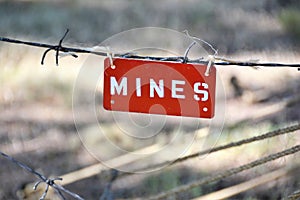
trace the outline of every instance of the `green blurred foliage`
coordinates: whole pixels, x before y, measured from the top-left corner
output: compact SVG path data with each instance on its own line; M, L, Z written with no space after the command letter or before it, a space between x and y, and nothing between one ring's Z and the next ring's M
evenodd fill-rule
M148 188L148 192L151 194L155 194L160 192L172 189L179 185L180 185L179 176L178 172L174 170L167 170L166 172L161 174L158 176L150 176L149 179L146 179L145 182L146 187L144 188Z
M288 8L286 9L285 9L281 12L280 17L279 17L282 24L286 31L293 36L294 36L298 43L299 41L300 43L300 10L298 9L292 8Z

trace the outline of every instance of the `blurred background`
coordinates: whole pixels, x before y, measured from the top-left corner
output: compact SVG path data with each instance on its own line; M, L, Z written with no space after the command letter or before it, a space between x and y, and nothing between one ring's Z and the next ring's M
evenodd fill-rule
M181 31L188 30L191 35L204 39L218 49L219 56L242 61L257 60L265 62L300 63L300 2L296 0L257 0L247 1L225 0L164 0L160 1L132 0L88 0L84 1L74 0L1 0L0 5L0 36L44 43L56 44L69 27L70 32L64 42L65 46L88 47L100 44L104 40L117 33L138 27L161 27ZM75 178L77 170L99 163L83 146L77 134L76 128L83 130L95 145L105 145L105 140L95 135L97 126L91 122L87 114L75 127L72 110L72 97L74 84L77 76L88 55L81 55L76 59L69 57L60 59L59 67L55 66L54 53L50 53L46 58L44 66L39 65L44 49L0 42L0 150L28 164L47 176L62 176L74 171ZM226 97L226 107L224 128L216 143L218 145L261 134L274 129L290 125L300 121L300 72L295 69L263 68L258 70L242 67L219 67L218 71L224 86ZM235 167L300 143L299 131L294 133L210 155L205 159L195 159L152 173L140 174L118 179L113 184L112 191L114 198L121 199L150 196L176 187L228 168ZM38 199L39 194L35 194L29 186L36 181L35 177L0 157L0 199ZM258 177L273 170L287 166L293 167L300 163L298 153L203 187L198 187L177 197L181 199L190 199ZM299 172L236 194L232 199L282 199L300 189ZM100 173L80 180L70 179L66 187L88 199L99 199L109 178ZM110 134L113 140L128 148L139 150L132 141L124 139L111 120L104 122L106 132ZM168 139L174 132L171 124L163 130L165 135L146 145L151 146ZM200 138L207 133L204 125L197 129L184 129L182 134L192 134ZM107 151L107 160L123 155L111 155ZM49 199L56 199L54 195L49 193ZM102 64L103 58L97 58Z

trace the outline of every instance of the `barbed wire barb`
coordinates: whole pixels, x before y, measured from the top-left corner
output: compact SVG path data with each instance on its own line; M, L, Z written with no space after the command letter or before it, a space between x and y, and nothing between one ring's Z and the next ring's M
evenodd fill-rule
M61 186L56 184L55 181L60 180L62 180L62 178L46 178L45 176L38 172L33 169L27 165L6 154L0 151L0 155L13 163L17 165L23 169L37 176L40 180L35 183L33 189L34 190L36 190L38 186L42 183L45 183L46 185L45 189L41 197L40 196L40 200L44 200L45 199L49 189L49 187L52 187L59 195L61 199L65 200L65 198L62 193L63 192L68 194L78 200L85 200L77 194L74 193L66 189Z
M41 64L44 65L44 60L48 52L52 50L56 50L56 65L58 65L59 53L67 53L75 57L79 57L74 53L79 53L92 54L100 56L106 57L108 52L106 51L96 51L92 48L78 48L68 47L62 46L62 43L69 31L68 29L60 40L58 45L54 45L42 43L25 41L4 37L0 37L0 41L9 43L18 44L37 47L42 48L46 48L46 49L42 56ZM206 60L202 58L198 59L190 59L186 56L170 57L162 57L144 56L138 55L133 52L128 52L126 53L114 53L114 57L125 58L143 59L147 60L160 61L168 62L169 61L176 62L180 62L184 61L187 63L196 63L205 65L209 64L210 60ZM220 62L214 62L214 65L219 66L231 66L254 67L293 67L298 68L298 71L300 71L300 63L295 64L275 63L270 63L246 62L242 62L230 61L225 59L218 61ZM218 59L218 50L214 48L211 44L199 38L192 36L186 31L184 31L192 40L200 45L199 42L203 43L209 46L214 53L213 57Z
M56 57L56 64L58 67L59 57L59 53L63 47L62 48L62 43L65 38L67 35L69 31L69 29L67 29L65 33L61 39L60 40L57 46L53 46L49 48L44 52L42 56L41 62L42 66L44 64L44 60L47 54L48 53L52 50L55 50L56 52L55 59ZM70 54L74 57L76 58L79 57L75 54ZM67 52L66 50L65 52Z

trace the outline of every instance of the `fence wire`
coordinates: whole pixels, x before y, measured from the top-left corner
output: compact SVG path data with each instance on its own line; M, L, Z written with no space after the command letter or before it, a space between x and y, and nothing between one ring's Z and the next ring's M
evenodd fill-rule
M189 59L187 54L192 46L199 40L206 44L208 43L198 38L192 37L187 35L194 40L191 44L187 49L185 55L177 57L162 57L144 56L138 55L133 52L124 53L110 52L107 47L103 48L108 50L104 51L97 51L93 48L78 48L68 47L62 46L62 43L69 31L68 28L63 37L59 41L58 45L54 45L42 43L25 41L3 37L0 37L0 41L9 43L18 44L37 47L42 48L46 48L46 49L42 56L41 62L42 66L44 64L44 60L48 52L52 51L52 50L56 52L55 56L56 64L57 66L59 63L59 57L60 53L66 53L76 58L79 57L75 54L78 53L92 54L100 56L111 56L123 58L143 59L147 60L172 62L191 63L197 63L207 65L212 64L222 66L231 65L235 66L254 67L254 68L259 67L292 67L297 68L300 72L300 64L267 63L250 62L246 62L234 61L222 58L215 55L210 55L208 61L202 58L196 59ZM213 47L212 49L217 52Z
M23 169L34 175L40 179L34 186L33 188L35 191L41 182L42 184L42 182L46 184L46 188L45 188L44 192L40 198L40 200L44 200L45 199L49 189L49 187L52 187L58 194L61 198L61 199L65 200L63 193L69 194L69 195L78 200L85 200L77 194L70 191L59 185L54 182L58 180L63 180L60 178L48 178L33 169L27 165L6 154L2 152L0 152L0 155L13 163L17 165Z
M201 156L206 155L210 153L214 153L223 150L240 146L246 144L263 140L281 135L300 130L300 123L283 128L272 131L269 132L261 135L248 138L238 141L223 145L219 146L209 149L194 153L190 155L183 157L180 158L174 161L166 161L148 166L141 168L136 169L133 171L138 172L149 172L162 167L165 166L170 166ZM131 174L132 173L123 172L119 172L119 176L117 177L127 176ZM106 173L108 172L104 172L102 173Z
M197 180L188 184L181 186L175 188L169 191L160 193L160 194L146 198L147 199L151 200L168 199L168 197L172 197L173 198L178 194L192 189L193 188L197 187L217 181L223 179L241 172L255 167L277 159L288 155L294 154L300 151L300 145L297 145L293 147L285 150L278 153L272 154L263 158L254 161L236 168L232 168L223 172L213 175L207 177L203 179Z
M256 136L216 147L202 151L180 158L174 161L167 161L145 167L134 170L136 172L149 172L162 167L166 166L170 166L181 163L188 160L211 153L213 153L227 149L241 146L247 144L255 142L282 135L300 130L300 123L297 124L274 130L258 136ZM176 188L170 192L166 192L150 198L157 199L163 199L180 193L191 189L195 187L211 183L228 177L238 173L255 167L287 155L293 154L299 151L299 145L288 150L274 154L247 164L240 167L231 169L219 174L211 176L188 185ZM132 175L134 173L130 173L119 171L118 179L119 178ZM100 173L105 174L110 173L109 169L108 171L103 171Z
M176 194L192 189L192 188L220 180L238 173L255 167L274 160L287 155L293 154L300 151L300 144L291 148L275 154L270 155L247 164L239 167L230 169L212 176L208 176L207 178L196 181L183 186L178 187L174 189L149 198L150 199L163 199ZM235 142L209 149L172 161L163 162L158 164L152 165L142 169L137 169L137 171L150 171L158 167L169 165L174 165L199 156L239 146L253 142L258 141L277 136L295 131L300 130L300 123L284 128L283 128L272 131L265 134L249 138ZM45 176L31 168L27 165L0 151L0 155L15 164L38 177L40 180L35 184L33 189L36 190L39 184L43 182L47 184L44 192L39 200L45 200L49 187L52 187L59 195L61 199L65 199L62 193L68 194L74 198L78 200L84 200L79 195L68 190L61 186L56 184L55 181L63 179L59 178L46 178ZM133 173L120 172L113 170L114 171L108 170L111 175L111 180L107 184L103 193L100 199L112 199L112 193L111 188L113 183L119 177L131 175ZM105 173L105 171L101 173Z
M114 53L107 51L96 51L92 48L76 48L61 46L69 31L68 29L59 41L58 45L54 45L42 43L24 41L2 37L0 37L0 41L5 42L30 46L38 47L46 49L42 56L41 63L43 65L46 55L52 50L56 52L55 57L56 64L59 65L59 57L60 53L66 53L76 58L79 57L75 54L81 53L92 54L100 56L111 56L112 54L116 57L125 58L142 59L158 61L190 63L196 63L208 65L212 60L204 60L203 58L195 59L188 59L188 53L195 43L195 40L187 49L184 56L174 57L162 57L142 56L138 55L133 52L123 53L125 54ZM235 168L230 169L184 185L148 198L153 200L158 199L164 199L189 190L195 187L214 182L255 167L277 159L289 155L296 153L300 151L300 144L291 148L285 150L265 157ZM265 134L245 139L192 154L178 159L174 161L168 161L134 170L137 171L149 171L167 165L174 165L199 156L239 146L253 142L262 140L295 131L300 129L300 124L298 124L284 128L269 132ZM40 199L41 200L45 199L50 187L54 189L59 195L61 199L65 199L63 193L67 194L78 200L84 200L78 194L74 193L55 183L58 180L63 180L60 178L48 178L31 168L27 165L0 151L0 155L30 173L31 173L40 179L34 186L35 191L41 182L46 183L46 187ZM238 62L220 58L214 56L213 59L213 64L222 66L229 65L252 67L256 67L260 66L267 67L294 67L300 69L300 64L267 63L247 62ZM100 199L112 199L112 193L111 188L114 181L119 177L131 175L131 173L119 172L114 171L111 180L107 185Z

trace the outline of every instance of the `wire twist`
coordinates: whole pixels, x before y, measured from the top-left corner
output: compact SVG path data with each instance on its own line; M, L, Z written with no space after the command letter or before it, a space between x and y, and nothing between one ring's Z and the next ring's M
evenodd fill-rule
M46 178L45 176L29 167L29 166L23 163L4 153L0 151L0 155L15 164L27 171L37 176L40 180L41 181L36 182L33 188L35 191L41 183L45 183L46 185L46 187L41 197L40 196L40 200L44 200L45 199L49 189L49 187L52 187L59 195L61 199L65 200L65 198L62 193L63 192L68 194L78 200L85 200L77 194L74 193L68 190L61 186L56 184L55 181L60 180L62 180L62 178Z

